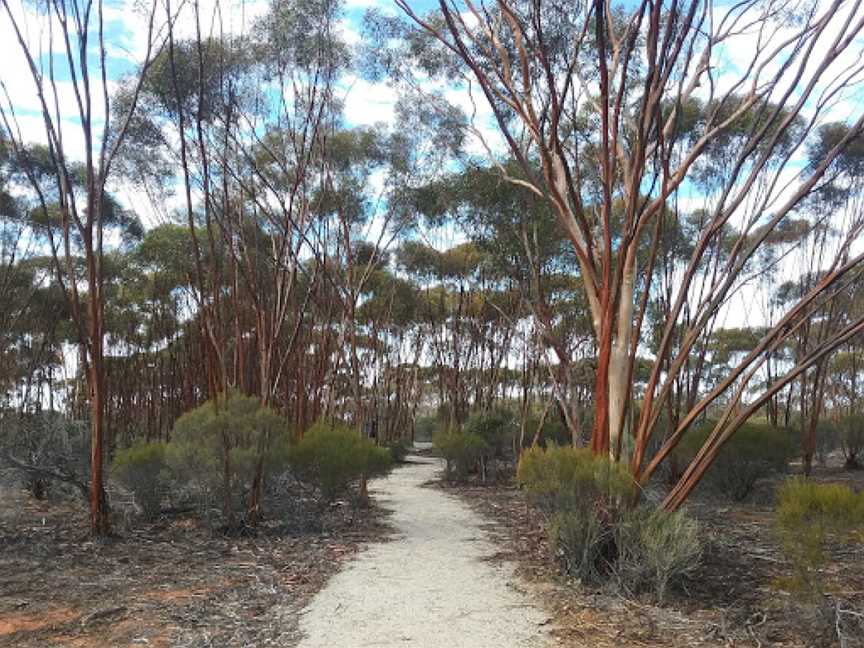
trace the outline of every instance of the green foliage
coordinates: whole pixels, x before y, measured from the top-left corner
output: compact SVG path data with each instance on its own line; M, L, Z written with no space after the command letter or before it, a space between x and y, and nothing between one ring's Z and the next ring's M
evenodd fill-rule
M496 409L486 412L476 412L470 415L464 426L464 433L481 438L491 453L501 454L509 447L509 443L512 437L514 417L512 413L504 409Z
M350 495L352 486L364 476L368 478L385 473L392 464L391 452L386 448L378 447L372 441L361 436L357 431L342 425L332 425L320 422L309 429L291 450L289 459L292 472L299 481L315 491L323 508L341 496Z
M651 590L658 601L662 601L671 583L693 568L701 554L697 524L680 513L674 514L633 506L637 488L627 469L603 456L595 456L589 449L551 446L547 449L532 448L524 452L519 464L517 478L532 500L548 518L547 530L552 546L565 572L593 583L612 576L620 588L631 593Z
M614 530L617 555L613 570L615 578L622 589L633 593L644 590L653 592L658 602L663 602L670 583L690 572L698 563L701 553L698 524L680 511L672 513L662 510L650 510L644 507L627 511Z
M502 407L488 411L481 411L471 414L465 423L463 430L465 435L479 439L482 443L478 444L481 479L485 484L491 469L497 474L498 462L506 457L511 452L513 437L516 430L514 414Z
M790 589L809 598L820 598L824 588L819 574L828 559L827 548L829 540L848 541L864 528L864 493L856 495L850 488L837 484L818 484L802 478L794 478L784 483L778 491L778 503L775 515L775 522L785 551L795 570L795 575L788 583Z
M188 487L193 498L205 512L211 510L218 497L222 501L222 515L229 519L242 504L241 499L244 492L249 490L260 463L265 472L275 473L283 469L287 458L287 422L272 410L261 405L259 399L234 392L203 404L180 417L175 424L172 441L167 449L167 461L175 476Z
M788 467L788 460L793 451L787 430L762 423L748 422L741 427L723 447L699 486L712 492L728 497L734 501L743 501L749 496L757 480L770 475L785 472ZM685 466L693 459L705 442L715 424L709 421L689 431L684 437L676 450L676 460L679 466Z
M861 469L861 458L864 453L864 416L857 414L852 414L842 418L839 424L840 432L840 445L846 461L846 467L852 469Z
M543 421L543 425L539 441L539 445L545 447L550 444L562 445L570 445L572 438L571 433L560 415L552 409L547 415ZM526 433L523 442L523 447L529 447L538 428L541 422L541 415L537 413L531 413L526 417L525 424Z
M167 454L167 444L158 442L139 443L125 449L118 450L113 459L110 474L132 493L146 518L153 519L159 515L163 498L168 493Z
M424 442L432 441L433 437L438 426L437 420L435 416L428 415L426 416L418 416L415 422L415 438L417 441Z
M562 510L570 510L584 506L601 506L611 513L611 508L617 508L634 497L636 485L625 467L606 458L594 455L588 448L582 448L550 446L546 449L533 447L523 453L518 466L517 479L537 505L547 513Z
M441 430L433 436L433 444L440 451L446 462L445 475L447 479L459 481L465 480L480 458L482 454L488 450L488 446L481 437L458 430Z
M409 443L403 439L399 439L387 443L383 446L390 451L392 461L395 463L403 463L410 451Z

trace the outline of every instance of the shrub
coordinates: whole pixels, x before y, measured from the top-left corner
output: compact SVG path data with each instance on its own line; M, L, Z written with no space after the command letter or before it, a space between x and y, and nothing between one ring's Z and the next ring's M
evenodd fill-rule
M637 488L626 468L603 457L595 456L587 449L551 446L547 449L533 448L524 452L516 476L531 499L547 517L550 542L565 572L585 580L596 581L612 576L620 587L629 592L652 591L661 602L670 584L695 566L700 553L697 525L680 513L673 514L633 506Z
M533 448L524 452L518 466L517 480L526 490L530 498L547 517L550 542L566 572L583 579L595 580L606 572L609 564L615 558L613 528L634 495L634 482L624 468L605 457L594 456L589 449L551 446L547 449Z
M410 450L409 443L403 439L399 439L383 445L390 451L391 457L394 463L403 463Z
M792 451L788 431L762 423L745 423L723 447L703 478L700 487L737 501L743 501L750 495L756 482L760 478L786 471ZM685 435L676 451L676 461L683 468L693 459L708 437L715 424L709 421L689 431Z
M680 512L671 513L661 510L649 510L643 507L634 509L626 513L615 529L615 543L617 551L614 573L619 586L626 591L633 593L646 590L653 592L658 602L662 603L670 583L690 572L698 563L701 553L697 523Z
M350 428L340 425L331 425L320 422L314 425L290 451L289 460L291 469L296 478L315 492L322 508L327 506L341 496L351 494L351 486L359 481L363 476L370 477L385 473L392 463L391 453L387 448L379 447Z
M556 408L551 408L543 422L543 426L539 438L539 445L543 447L553 444L562 445L566 445L570 444L572 440L572 436L563 419L558 413ZM530 447L537 430L540 425L542 416L536 413L532 413L527 416L525 422L525 436L523 439L523 448Z
M487 450L486 444L481 437L456 430L440 431L433 436L433 444L442 454L446 462L445 475L446 479L462 481L466 479L471 470L475 467L480 458L481 454Z
M226 395L207 402L180 417L175 424L172 441L167 448L167 461L175 478L187 487L195 502L204 514L214 510L216 501L221 501L222 514L228 524L232 524L235 513L243 507L243 495L250 492L253 481L260 471L277 472L283 468L286 457L285 444L279 440L287 436L287 422L272 410L261 405L257 398L231 392Z
M596 456L587 448L551 446L547 449L531 448L522 453L517 472L517 480L526 490L533 501L547 514L562 510L571 510L585 506L608 508L618 508L635 496L635 483L625 467L604 457Z
M420 416L416 418L414 426L415 434L415 440L421 442L428 442L432 441L434 435L438 424L436 417L428 415L426 416Z
M136 444L128 448L117 451L111 465L111 475L132 493L146 518L153 519L159 515L162 501L168 490L167 462L166 455L167 444L154 442Z
M827 560L826 546L830 538L840 541L851 539L852 533L864 526L864 493L856 495L850 488L837 484L817 484L801 478L787 480L779 489L775 520L784 549L796 572L790 584L792 589L811 597L820 597L823 592L823 586L819 577L820 571Z
M864 453L864 416L854 414L844 417L840 422L840 444L845 460L846 467L850 469L859 469L862 467L861 458Z
M490 468L497 472L496 462L505 458L511 447L514 431L514 417L512 413L503 409L496 409L489 411L476 412L470 415L464 426L463 431L467 437L480 439L482 443L475 443L478 451L477 459L480 466L481 478L484 483L487 479Z
M817 425L816 434L816 440L815 455L820 464L824 466L827 460L828 455L839 447L840 441L840 434L835 423L830 421L820 420Z
M83 497L85 501L89 498L90 442L90 430L87 420L73 420L56 411L44 411L36 413L24 413L0 409L0 469L10 468L15 475L20 477L27 488L36 499L44 499L50 495Z

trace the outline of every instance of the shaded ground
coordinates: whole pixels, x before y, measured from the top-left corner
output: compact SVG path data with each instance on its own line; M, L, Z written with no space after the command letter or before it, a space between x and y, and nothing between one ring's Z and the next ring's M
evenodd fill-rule
M83 648L137 646L189 647L292 646L297 638L297 611L364 542L382 537L386 531L379 508L353 521L347 516L333 516L323 534L294 534L276 522L267 523L257 537L230 538L219 536L190 519L169 519L123 532L118 539L99 544L86 537L86 513L74 503L36 502L21 491L0 491L0 645L21 648Z
M701 522L706 545L702 565L662 609L645 601L629 600L614 592L591 589L562 577L545 537L542 518L526 505L524 495L509 482L492 486L429 483L429 487L454 492L492 521L486 527L501 539L502 550L498 558L519 562L518 572L540 591L555 621L553 634L559 646L593 648L635 646L679 647L690 646L789 646L799 648L838 644L828 623L828 636L817 633L815 629L826 625L779 587L777 581L792 574L775 539L772 527L772 494L776 483L761 483L754 503L735 505L696 497L689 510ZM833 548L831 562L826 571L829 591L855 610L864 612L864 546ZM858 490L864 489L864 473L821 469L816 476L819 481L848 483ZM847 634L847 648L864 646L864 634Z
M299 648L358 648L365 645L380 648L410 646L418 648L542 648L546 643L548 615L536 607L508 562L498 560L498 549L481 529L483 519L457 499L421 485L437 475L441 468L440 460L412 457L410 462L375 484L374 497L394 513L389 520L396 532L389 542L371 545L327 584L302 613L300 628L304 636Z

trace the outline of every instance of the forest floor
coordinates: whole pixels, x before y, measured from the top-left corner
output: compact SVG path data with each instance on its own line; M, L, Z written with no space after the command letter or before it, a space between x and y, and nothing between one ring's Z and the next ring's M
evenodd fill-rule
M812 608L799 603L778 584L793 574L773 531L773 494L778 481L762 480L750 501L739 505L696 496L687 509L700 523L705 544L702 561L680 589L661 607L608 589L587 587L562 576L545 536L543 519L526 504L525 496L506 478L499 483L485 486L477 484L454 485L434 480L428 487L457 494L488 520L486 527L503 547L497 558L518 564L517 572L541 598L553 620L551 632L555 645L567 648L733 646L761 648L771 646L803 648L840 645L835 634L834 618L817 618ZM864 613L864 546L831 547L831 559L825 573L828 591L847 608ZM858 491L864 489L864 471L847 471L836 468L818 468L814 476L817 481L848 484ZM864 648L864 632L844 632L844 648Z
M373 507L354 519L346 511L329 516L323 530L312 531L271 520L253 537L224 537L191 518L173 517L123 530L112 541L96 542L86 536L86 511L70 501L36 501L20 490L0 489L0 647L37 648L298 646L302 648L346 648L404 646L462 648L541 648L547 644L566 648L724 646L787 646L799 648L833 644L830 622L820 621L776 584L791 573L772 530L773 482L761 483L751 502L735 505L696 497L688 509L701 522L706 547L701 565L662 607L562 578L545 538L542 519L525 502L524 495L505 479L493 486L443 484L440 480L440 460L415 457L387 478L372 483ZM829 592L851 609L864 611L864 551L860 547L832 548L832 560L826 574ZM864 473L820 468L816 479L864 488ZM847 636L846 648L864 647L863 634Z
M335 572L366 543L386 537L389 531L383 510L376 506L353 517L348 512L328 516L323 530L299 530L273 520L264 523L257 536L226 537L187 517L164 518L151 524L139 523L106 542L95 542L86 535L87 514L76 501L37 501L21 490L0 489L0 646L20 648L117 648L129 646L234 648L244 646L294 646L298 638L298 612Z

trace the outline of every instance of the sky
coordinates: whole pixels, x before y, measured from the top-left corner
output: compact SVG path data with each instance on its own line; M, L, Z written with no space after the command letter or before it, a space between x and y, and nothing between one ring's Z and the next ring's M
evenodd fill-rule
M30 0L10 0L7 5L21 28L23 37L34 51L45 52L53 49L58 82L57 96L67 153L82 160L85 147L80 127L73 84L63 60L63 44L57 33L47 33ZM105 24L109 92L113 91L122 76L134 70L145 54L147 45L146 0L105 0ZM40 105L26 60L18 46L10 18L0 9L0 41L4 58L0 78L17 116L17 127L25 141L45 142L44 126L40 116ZM353 74L343 79L340 88L345 105L346 122L354 126L392 123L398 91L386 83L372 83ZM267 10L268 0L200 0L200 11L204 23L218 11L225 29L233 33L242 33ZM730 84L745 71L761 34L757 24L722 49L718 57L717 84ZM344 10L340 28L344 40L351 45L361 45L361 23L366 10L373 9L392 14L400 12L392 0L343 0ZM117 190L121 200L141 214L146 224L155 224L162 215L151 210L149 196L121 185ZM837 101L830 113L831 119L848 119L859 111L862 99L860 89ZM488 107L481 102L476 124L494 146L500 146L500 138L496 136ZM177 27L177 38L194 37L195 29L191 5L185 5ZM703 199L692 184L686 184L679 203L686 206L699 206ZM789 166L786 179L793 180L804 163L804 151L799 151ZM450 101L468 107L470 103L464 90L450 87L447 94ZM831 40L826 37L811 55L810 70L818 65ZM438 4L433 0L417 0L411 6L420 14ZM104 117L104 107L98 100L94 106L94 123L99 124ZM93 42L89 52L91 63L98 64L98 52ZM472 153L484 153L478 141L468 143ZM93 78L94 96L100 97L101 80ZM726 9L721 1L713 10L718 19ZM783 200L792 188L778 189L777 201ZM770 63L762 73L769 74L777 69L777 63ZM46 53L41 60L46 66L50 57ZM164 11L165 1L159 0L160 13ZM172 7L180 6L181 0L174 0ZM855 64L851 58L842 64ZM156 21L161 25L163 13Z

